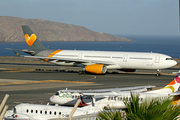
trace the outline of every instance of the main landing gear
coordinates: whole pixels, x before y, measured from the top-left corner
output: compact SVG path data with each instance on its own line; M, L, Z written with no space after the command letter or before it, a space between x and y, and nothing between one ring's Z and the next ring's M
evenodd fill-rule
M162 70L157 69L157 74L156 75L158 78L161 74L160 75L161 71Z
M81 75L85 75L86 74L85 71L79 71L79 73L77 74Z

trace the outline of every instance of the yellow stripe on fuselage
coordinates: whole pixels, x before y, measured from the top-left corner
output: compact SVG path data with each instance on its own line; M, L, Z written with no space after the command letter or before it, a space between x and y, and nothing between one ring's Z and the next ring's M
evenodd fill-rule
M61 50L57 50L53 52L46 57L52 57L59 52L63 51ZM48 61L50 59L45 59L45 61Z
M172 90L172 94L175 90L176 89L172 86L167 86L162 89L167 89L168 88Z

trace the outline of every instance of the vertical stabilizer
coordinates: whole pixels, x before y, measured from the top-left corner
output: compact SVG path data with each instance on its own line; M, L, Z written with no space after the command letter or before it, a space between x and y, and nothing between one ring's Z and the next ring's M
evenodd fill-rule
M174 79L174 80L169 83L169 84L164 87L164 89L168 88L172 90L172 93L175 92L179 91L180 85L180 73L178 73Z
M180 91L180 74L179 72L176 76L171 82L161 89L150 91L145 93L169 93L167 94L173 93L179 91Z
M24 35L25 40L28 46L28 51L34 51L35 53L36 54L43 50L49 49L42 45L42 44L37 37L29 27L30 26L25 25L22 25L22 28Z

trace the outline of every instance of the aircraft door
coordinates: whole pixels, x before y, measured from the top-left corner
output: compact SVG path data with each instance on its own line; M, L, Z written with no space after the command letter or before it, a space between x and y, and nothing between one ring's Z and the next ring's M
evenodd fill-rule
M159 63L160 61L160 56L158 54L155 58L155 63Z
M82 59L82 57L83 53L79 53L78 55L78 59Z
M127 62L128 55L126 53L123 58L123 62Z

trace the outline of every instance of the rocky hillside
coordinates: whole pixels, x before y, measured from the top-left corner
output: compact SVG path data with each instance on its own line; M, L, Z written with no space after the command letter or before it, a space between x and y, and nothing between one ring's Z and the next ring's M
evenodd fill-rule
M114 36L109 34L99 32L95 32L88 29L82 26L73 25L71 24L67 24L45 20L39 19L25 19L21 18L4 16L0 16L0 42L24 42L23 31L22 33L21 25L29 25L32 30L38 37L40 41L132 41L129 39L123 38Z

